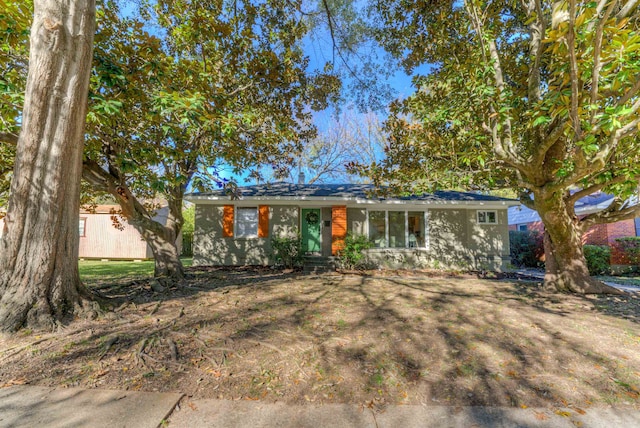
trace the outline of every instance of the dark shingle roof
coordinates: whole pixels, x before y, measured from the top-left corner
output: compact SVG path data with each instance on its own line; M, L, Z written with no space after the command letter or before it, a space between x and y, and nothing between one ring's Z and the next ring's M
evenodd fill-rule
M338 198L384 200L420 201L429 202L462 201L471 202L512 202L515 200L476 193L449 191L439 191L424 194L398 197L386 196L375 196L375 186L367 184L318 184L302 185L278 182L277 183L238 187L238 197L243 198L263 197L296 198ZM222 197L230 195L226 189L216 191L190 194L187 196L198 197Z

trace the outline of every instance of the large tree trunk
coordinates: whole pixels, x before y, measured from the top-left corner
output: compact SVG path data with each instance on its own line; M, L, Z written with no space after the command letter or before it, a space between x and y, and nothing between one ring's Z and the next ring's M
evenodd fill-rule
M558 192L548 194L544 193L536 194L534 204L545 226L544 246L545 250L545 264L546 268L544 282L545 289L584 294L621 294L622 292L595 279L590 276L583 250L582 237L583 232L576 218L571 215L562 195Z
M31 30L29 68L22 121L7 213L0 251L0 330L15 331L23 326L50 327L66 316L86 309L88 292L81 284L78 272L78 233L80 184L85 120L95 21L95 0L34 0L34 19Z

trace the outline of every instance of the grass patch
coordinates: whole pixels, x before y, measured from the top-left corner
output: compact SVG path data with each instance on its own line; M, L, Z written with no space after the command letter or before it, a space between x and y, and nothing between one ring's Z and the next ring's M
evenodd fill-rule
M93 285L101 283L118 282L124 280L130 281L147 278L153 275L154 267L154 260L146 260L138 262L132 261L109 261L87 260L79 260L79 271L81 279L86 285ZM192 258L183 258L182 262L185 267L191 266Z

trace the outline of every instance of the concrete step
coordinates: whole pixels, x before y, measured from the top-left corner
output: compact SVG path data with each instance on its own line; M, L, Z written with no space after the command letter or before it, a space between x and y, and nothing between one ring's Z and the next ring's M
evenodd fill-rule
M334 271L336 270L336 261L334 257L308 256L304 258L303 269L303 273L324 273Z

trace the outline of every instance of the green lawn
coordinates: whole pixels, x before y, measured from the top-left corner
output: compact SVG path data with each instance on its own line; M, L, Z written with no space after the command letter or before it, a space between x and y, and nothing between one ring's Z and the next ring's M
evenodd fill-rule
M80 276L83 282L88 285L122 280L123 279L132 280L144 278L153 275L154 265L154 260L147 260L139 262L129 261L109 261L87 260L80 260L79 265ZM186 267L191 265L192 258L183 258L181 263Z

